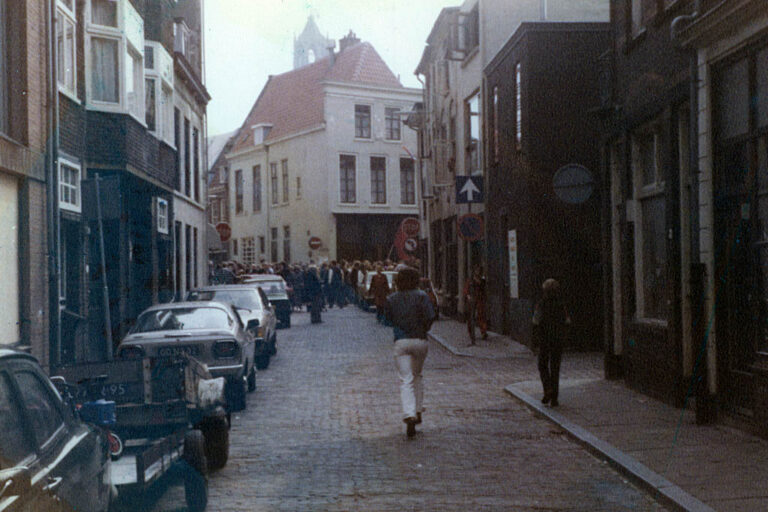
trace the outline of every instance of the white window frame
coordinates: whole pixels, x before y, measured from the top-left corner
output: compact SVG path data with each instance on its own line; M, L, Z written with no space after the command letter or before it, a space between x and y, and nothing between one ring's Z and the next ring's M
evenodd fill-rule
M370 196L370 204L374 207L382 207L389 206L389 201L390 197L388 183L388 178L389 170L388 159L386 155L372 154L368 158L369 168ZM371 165L374 158L381 158L384 162L384 178L383 182L384 188L384 202L376 202L374 191L374 178L373 174L374 170Z
M135 12L135 8L131 5L129 0L113 0L117 5L117 27L111 27L92 23L92 0L85 0L85 46L84 50L85 60L86 90L86 109L115 113L129 114L142 125L146 127L144 116L144 91L143 38L141 48L137 48L130 40L126 30L126 12ZM96 101L93 96L93 83L91 55L92 41L95 38L112 40L117 42L118 91L118 102ZM137 95L141 99L137 103L139 107L135 112L131 112L128 105L126 85L127 59L129 52L137 56L140 62L138 69L138 88ZM143 24L141 29L143 33Z
M77 0L72 0L72 9L70 10L62 0L57 0L57 23L59 13L64 24L62 28L62 35L66 41L66 30L67 24L70 24L74 36L71 55L65 53L64 58L65 66L69 64L72 75L72 88L68 87L66 83L59 80L57 75L58 90L68 96L77 101L77 88L78 84L77 77L77 33L76 4ZM66 49L66 43L62 46Z
M169 234L170 216L169 205L168 201L157 196L155 202L156 207L157 231L163 234ZM164 214L162 213L164 209Z
M256 251L255 240L253 236L241 238L241 249L242 247L241 261L245 264L256 264Z
M631 138L631 166L633 181L632 219L634 223L634 263L636 319L640 321L666 326L667 322L666 318L656 318L646 314L644 276L645 267L644 260L643 201L665 195L665 186L661 156L662 147L661 128L658 121L653 121L634 131ZM643 170L641 166L637 139L640 134L644 136L653 135L654 180L648 184L643 183ZM667 239L666 232L661 235L666 245Z
M386 141L391 142L400 142L402 139L402 134L403 124L400 115L403 110L400 106L385 106L384 127L384 137ZM395 119L397 123L398 128L397 129L398 138L390 138L388 133L389 129L388 124L390 119ZM389 118L387 114L390 111L394 111L394 116Z
M374 126L373 105L368 103L355 103L353 112L354 116L354 139L358 140L367 141L373 140L374 132ZM357 128L357 111L358 107L368 107L368 120L369 118L368 136L364 136L358 135Z
M81 184L82 180L82 166L69 159L60 157L58 161L58 175L59 197L59 209L80 213L82 210L82 188ZM77 184L73 186L72 184L64 183L62 179L62 168L64 166L77 171ZM77 196L77 200L76 204L63 201L62 187L73 188L76 190Z
M338 168L337 194L338 200L341 205L356 205L359 194L359 186L358 171L359 155L351 153L339 153ZM355 194L354 201L343 201L341 193L341 174L342 170L341 165L341 156L350 156L354 158L354 187L354 192Z
M145 41L145 48L151 48L154 54L153 67L146 67L146 59L144 59L144 81L150 79L154 80L155 94L155 130L150 132L156 137L173 147L174 128L173 123L174 96L173 91L173 75L166 72L159 67L166 61L172 62L170 57L160 43L153 41Z

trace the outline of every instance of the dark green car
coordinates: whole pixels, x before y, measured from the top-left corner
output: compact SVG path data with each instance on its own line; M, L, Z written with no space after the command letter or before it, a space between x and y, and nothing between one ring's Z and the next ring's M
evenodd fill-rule
M244 284L256 285L264 291L271 304L275 306L275 312L279 327L287 328L291 326L292 303L288 294L286 281L280 276L272 274L252 274L245 277L242 282Z

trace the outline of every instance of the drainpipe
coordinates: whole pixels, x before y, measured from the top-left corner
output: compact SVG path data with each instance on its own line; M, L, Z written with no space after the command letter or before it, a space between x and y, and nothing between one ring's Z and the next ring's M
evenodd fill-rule
M264 196L266 199L265 203L267 223L266 230L266 235L267 245L266 249L271 258L271 205L272 199L270 159L269 156L269 145L265 143L264 145L266 153L265 175L265 188L267 192Z
M692 374L692 383L696 398L696 419L699 424L711 423L716 419L717 363L715 346L709 338L712 333L709 328L714 309L707 315L705 310L707 285L706 266L700 262L699 232L700 226L699 215L694 215L691 224L691 261L696 262L691 270L692 285L691 292L698 287L701 303L692 305L699 308L698 314L692 314L696 321L691 330L697 343L694 354L694 366ZM692 178L691 211L698 211L699 203L699 177L698 160L699 156L698 137L698 87L699 81L697 52L694 48L690 53L689 69L690 79L689 103L690 107L689 138L689 155ZM693 22L701 13L701 0L696 0L692 14L679 16L671 22L671 40L679 44L679 34L685 24Z
M427 251L426 274L431 281L433 278L433 250L431 232L431 225L429 211L429 207L426 200L423 196L419 199L421 228L422 232L426 234L424 238L427 243ZM423 191L424 184L423 173L424 173L423 156L424 136L426 129L426 122L418 132L418 137L419 143L417 155L418 159L418 164L419 178L421 182L419 189ZM425 84L418 73L414 73L422 87L422 91L425 91ZM427 103L424 101L425 114L426 113ZM421 97L424 98L423 92Z
M54 367L61 364L61 312L60 308L59 255L60 240L58 182L58 156L59 138L58 117L59 111L56 60L56 51L55 0L48 0L46 4L46 26L48 37L46 52L47 56L48 88L46 159L47 177L46 181L47 197L46 206L47 228L49 298L49 366Z

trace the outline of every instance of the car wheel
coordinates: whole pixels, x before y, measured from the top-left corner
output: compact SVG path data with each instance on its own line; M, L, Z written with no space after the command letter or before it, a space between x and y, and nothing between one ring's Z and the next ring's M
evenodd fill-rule
M206 418L202 423L200 427L205 439L205 453L209 469L214 470L223 468L226 464L228 459L229 445L229 426L225 416L214 416Z
M258 370L264 370L268 368L270 361L270 356L269 352L265 352L256 357L256 361L255 365Z
M248 392L253 392L255 391L257 386L256 381L256 371L254 365L251 365L250 372L249 370L247 384L248 388Z
M208 481L207 476L208 470L207 461L205 453L205 445L203 433L199 430L191 430L185 433L184 442L184 455L183 460L185 463L184 473L185 501L190 512L201 512L205 510L208 500Z

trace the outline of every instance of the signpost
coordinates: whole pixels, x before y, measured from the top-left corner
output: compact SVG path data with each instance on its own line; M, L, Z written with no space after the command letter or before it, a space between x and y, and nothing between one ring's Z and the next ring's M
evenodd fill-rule
M456 204L462 204L483 203L484 199L483 176L456 176Z

